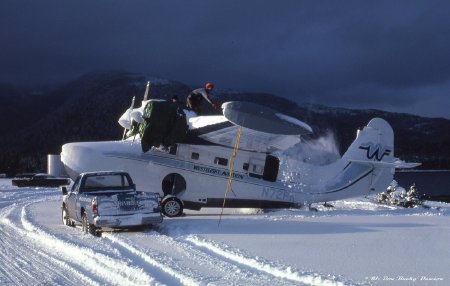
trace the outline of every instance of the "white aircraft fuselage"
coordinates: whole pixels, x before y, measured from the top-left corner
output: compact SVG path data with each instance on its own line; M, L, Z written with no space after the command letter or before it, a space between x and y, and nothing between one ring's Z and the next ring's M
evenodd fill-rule
M375 118L361 131L341 159L329 165L319 166L298 162L296 176L290 176L280 170L278 158L265 152L239 150L232 166L232 187L227 196L225 207L283 208L292 206L296 207L306 204L331 201L367 195L372 192L383 192L392 181L395 168L393 130L384 119ZM178 144L166 151L154 148L143 154L139 140L128 139L119 141L67 143L62 148L61 159L68 173L73 178L81 172L121 170L129 172L137 186L137 190L158 192L163 196L175 196L183 202L185 209L199 209L203 207L222 207L230 173L230 160L233 148L214 144Z

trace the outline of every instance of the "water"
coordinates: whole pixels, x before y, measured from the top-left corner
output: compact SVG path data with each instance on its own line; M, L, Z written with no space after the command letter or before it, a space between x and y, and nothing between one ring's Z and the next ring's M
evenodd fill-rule
M450 170L444 171L436 170L438 171L420 171L417 170L413 171L396 171L394 178L398 183L398 184L406 189L408 189L411 185L415 184L420 194L424 194L432 196L446 196L450 198Z

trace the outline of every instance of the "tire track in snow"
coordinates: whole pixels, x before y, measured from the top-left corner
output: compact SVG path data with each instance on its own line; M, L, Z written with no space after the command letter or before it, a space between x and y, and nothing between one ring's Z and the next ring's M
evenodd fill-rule
M182 285L199 285L200 282L191 277L184 274L179 270L175 269L160 261L162 259L157 259L158 255L154 253L151 255L146 254L143 250L139 250L139 249L129 244L122 240L117 238L117 236L106 233L102 236L110 240L114 243L122 247L146 263L154 268L158 269L160 272L164 273L163 276L168 276L170 281L165 281L169 284L173 285L174 280Z
M22 207L16 203L0 209L0 224L10 236L5 243L6 237L2 235L2 245L11 244L10 253L15 256L13 262L23 261L22 265L11 265L5 271L8 275L0 273L0 280L5 282L14 281L14 284L28 285L38 283L65 285L79 285L78 281L82 281L86 285L96 285L95 279L102 284L133 285L146 285L158 283L139 268L129 265L131 261L125 261L113 252L113 256L101 254L85 247L81 247L60 239L44 231L28 219L27 206L42 201L48 201L49 197L42 199L28 199L28 204ZM87 235L85 240L98 240L95 238ZM5 257L1 261L11 261L11 257ZM69 268L70 278L66 275ZM25 271L23 265L28 266ZM56 258L57 255L62 259ZM27 276L29 271L31 275ZM73 280L75 275L75 283Z
M222 257L204 251L204 250L182 240L175 240L171 237L155 232L141 236L151 241L152 248L147 246L143 248L133 239L127 239L122 236L110 234L104 234L105 237L121 245L154 267L158 267L162 271L175 278L179 284L184 285L290 285L294 282L281 279L253 269L243 269L241 265Z
M61 263L54 259L50 260L43 258L45 254L30 240L26 231L20 228L20 219L18 219L20 210L20 206L25 199L29 202L33 195L39 195L40 193L22 192L18 194L11 193L7 196L11 201L2 201L7 205L0 209L0 242L1 246L0 259L0 284L26 285L30 285L38 283L51 285L53 284L78 285L78 281L83 281L87 285L92 284L84 277L70 268L62 269L60 267ZM41 197L33 200L38 201L47 200Z
M36 203L52 201L56 201L60 199L59 195L49 200L49 196L45 199L27 200L28 203L23 206L20 213L20 207L15 203L0 210L0 217L9 225L13 227L14 223L6 217L14 215L13 211L20 214L19 218L11 218L17 225L21 224L24 229L16 227L15 232L21 232L23 236L31 237L39 243L40 255L44 257L44 260L50 260L57 265L55 273L61 268L65 270L69 269L80 277L75 281L85 281L82 285L98 285L98 283L92 280L96 280L102 284L127 285L159 285L163 284L153 279L150 275L158 276L154 272L147 273L138 267L135 267L135 261L128 256L122 257L121 251L115 248L111 249L111 244L104 244L105 240L80 233L78 237L84 236L83 239L89 245L89 240L99 242L99 248L109 247L105 254L101 254L96 250L91 250L90 247L84 247L71 242L63 238L54 236L54 229L39 225L36 220L30 212L29 208ZM119 266L112 268L107 265L105 271L99 274L97 269L95 272L89 265L89 259L94 259L97 268L105 268L101 261L106 259ZM125 279L118 279L117 274L122 272ZM133 279L133 272L129 270L139 270ZM61 254L63 248L68 248L66 252ZM64 282L59 284L70 285L70 283ZM60 255L61 259L56 258L55 255ZM20 283L23 284L31 284L29 283ZM69 251L72 255L68 254Z
M21 221L27 236L40 245L43 252L50 252L52 257L58 255L68 263L76 266L84 272L95 276L90 279L99 279L101 284L107 283L113 285L152 285L158 282L139 268L131 265L130 261L126 261L119 257L112 257L108 255L97 252L92 249L64 241L44 231L29 220L26 208L28 205L22 208L21 217ZM101 244L101 239L86 235L86 238L96 240Z
M80 285L80 281L82 281L87 285L92 285L96 286L100 285L100 284L94 281L89 277L77 270L71 265L70 265L64 261L55 257L45 254L47 253L39 252L40 255L49 261L53 261L53 264L58 265L62 270L57 272L66 274L66 271L71 273L75 276L79 278L80 279L74 279L74 277L70 276L70 280L74 281L74 285Z
M53 260L48 260L44 257L42 251L27 239L27 234L23 231L12 228L7 224L2 227L0 231L2 239L2 250L0 254L0 261L4 262L0 264L0 270L3 274L4 279L15 285L30 285L38 283L49 284L54 284L56 279L59 282L56 284L73 285L79 285L78 281L83 281L87 285L91 284L83 276L79 275L69 268L61 272L60 264ZM8 263L11 257L14 257L14 263Z
M23 257L23 252L21 251L20 244L14 243L17 238L15 237L11 238L10 232L2 225L0 228L0 232L1 242L2 248L0 252L0 261L3 261L0 264L0 284L12 284L16 285L24 282L24 277L28 276L28 273L25 272L22 267L17 267L26 263ZM15 260L13 264L8 263L10 257L15 256ZM17 250L16 247L20 247Z
M9 190L0 190L2 194L0 203L0 207L6 207L14 204L29 203L31 198L33 202L43 201L50 199L54 199L59 192L58 190L48 189L42 189L38 188L34 189L30 188L20 188L13 189L13 187ZM60 198L60 196L57 197Z
M245 271L240 266L221 259L192 247L192 245L184 242L176 241L172 238L167 236L158 234L157 238L161 243L163 247L158 252L154 252L148 255L148 251L139 249L139 244L122 243L121 248L117 248L117 252L124 254L126 259L129 259L128 264L138 265L144 268L143 272L155 277L159 280L169 284L174 281L182 285L218 284L237 285L252 284L267 285L272 284L282 285L287 283L279 279L274 283L267 282L275 279L269 275L263 275L259 272ZM52 228L48 229L39 225L29 212L29 206L42 201L48 201L48 199L43 200L39 199L25 205L22 209L20 220L25 230L29 233L34 233L38 235L33 238L38 240L44 250L49 252L48 248L53 247L58 249L65 248L69 248L72 253L81 252L80 256L88 256L85 260L89 260L92 255L90 248L86 248L62 238L53 236L54 232ZM82 264L75 259L63 258L66 260L60 260L60 265L65 263L80 273L97 281L101 282L106 273L97 273L91 270L89 265ZM175 258L170 257L174 250L185 253L183 259L189 260L185 263L178 261L179 256L175 255ZM203 270L194 269L190 269L190 266L200 264ZM85 240L100 240L87 235ZM20 208L17 205L10 208L9 212ZM169 257L163 251L170 249ZM56 197L52 200L58 200L60 197ZM100 267L105 267L99 262ZM108 257L110 256L109 252L106 252ZM115 273L118 270L110 270ZM145 260L145 264L140 262ZM117 235L121 238L123 235ZM145 267L146 264L151 267ZM106 280L107 283L112 280Z
M219 256L239 264L276 277L298 283L302 283L308 285L329 285L338 286L351 285L350 282L340 282L337 277L330 277L321 275L314 273L308 273L295 270L291 268L276 264L257 257L251 257L242 253L242 251L230 247L224 244L210 241L199 237L195 235L189 235L184 239L187 241L198 247L205 249Z

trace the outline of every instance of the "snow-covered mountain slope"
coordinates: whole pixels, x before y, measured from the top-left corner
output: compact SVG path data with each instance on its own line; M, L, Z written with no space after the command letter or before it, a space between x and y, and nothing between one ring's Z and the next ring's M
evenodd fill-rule
M368 199L335 202L335 208L329 209L319 206L320 212L290 209L267 212L251 209L228 209L218 225L220 209L208 209L200 212L190 211L185 217L166 219L160 226L150 229L144 228L127 231L106 232L99 238L84 234L79 229L65 226L61 223L60 196L58 189L32 188L14 188L9 179L0 179L0 284L27 285L45 284L52 285L352 285L357 284L394 285L408 285L405 279L416 279L415 285L446 285L450 280L450 274L447 270L450 260L450 250L448 246L450 235L450 205L442 203L432 203L432 209L403 209L383 206L373 203Z

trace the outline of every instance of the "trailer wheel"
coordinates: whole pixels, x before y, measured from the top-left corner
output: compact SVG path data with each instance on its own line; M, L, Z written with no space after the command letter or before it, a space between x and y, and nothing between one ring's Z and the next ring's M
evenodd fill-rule
M90 234L94 236L100 236L95 225L89 223L86 213L83 213L82 220L82 231L86 233Z
M163 200L162 203L162 211L165 216L170 217L174 217L181 216L183 212L183 206L182 201L175 197L170 197L168 198Z

